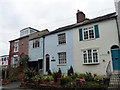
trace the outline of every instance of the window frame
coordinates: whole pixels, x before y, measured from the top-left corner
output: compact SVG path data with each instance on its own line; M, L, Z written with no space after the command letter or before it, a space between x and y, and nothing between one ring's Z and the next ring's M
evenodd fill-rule
M18 40L14 42L14 52L18 52L19 48L19 40ZM16 48L17 48L17 49L16 50Z
M20 57L18 55L14 55L13 58L13 67L18 67L19 65L19 61L18 57ZM17 58L17 61L14 59Z
M66 33L62 33L57 35L58 39L58 45L62 45L66 44ZM62 35L64 35L64 40L62 36ZM60 37L61 35L62 39ZM60 38L60 39L59 40L59 38ZM62 41L63 40L65 41Z
M95 48L96 49L86 49L82 50L82 56L83 64L95 64L99 64L99 55L99 50ZM89 60L88 54L88 50L91 50L92 62L90 63ZM96 50L97 55L97 59L95 60L98 60L97 62L94 62L94 56L93 58L94 54L93 56L94 52L92 51ZM85 63L85 60L83 54L84 56L84 52L86 52L87 58L87 62Z
M32 48L39 48L40 46L40 39L36 39L32 41Z
M58 52L58 65L66 65L67 64L67 56L66 56L67 55L66 52ZM60 63L60 59L62 60L62 63ZM60 53L62 57L60 58ZM64 54L65 54L65 55ZM64 56L63 55L64 55Z
M93 25L91 26L90 26L83 28L82 32L83 34L83 40L88 40L95 39L95 29ZM90 31L91 29L89 28L93 28L94 38L90 38ZM89 38L86 39L84 38L85 36L84 32L87 31L88 32L88 36L87 37Z

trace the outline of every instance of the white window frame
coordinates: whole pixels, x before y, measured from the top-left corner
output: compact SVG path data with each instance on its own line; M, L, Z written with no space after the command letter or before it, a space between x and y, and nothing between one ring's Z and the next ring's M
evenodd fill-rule
M19 46L19 40L18 40L14 42L14 52L18 52ZM16 48L17 48L17 49L16 50Z
M66 33L61 33L57 35L58 37L58 45L61 45L66 44ZM59 35L64 35L65 36L64 41L65 42L59 43L60 41L59 37L61 36Z
M95 39L95 33L94 26L89 26L90 27L83 28L82 32L83 34L83 40L86 40ZM90 38L89 32L91 29L90 28L92 27L93 28L94 38ZM87 31L88 31L88 39L84 39L84 32ZM86 30L85 31L85 29L86 29Z
M99 64L99 53L98 49L85 49L87 50L82 50L82 54L83 64ZM96 50L97 54L97 56L98 62L94 62L93 57L93 50ZM88 50L91 50L92 60L92 62L88 62ZM87 63L84 62L84 58L83 54L84 56L84 51L86 51L87 57Z
M14 55L13 58L13 67L17 67L18 65L18 63L15 63L15 58L18 58L18 55Z
M66 52L59 52L58 55L58 61L58 65L66 65L67 63L67 59L66 54L67 56ZM65 55L65 56L60 58L60 56L59 55L62 54L61 56L63 56L64 53ZM64 63L60 63L60 59L63 60L62 62ZM62 58L63 59L61 59L61 58Z
M32 41L32 48L36 48L40 47L40 40L38 39L36 39Z

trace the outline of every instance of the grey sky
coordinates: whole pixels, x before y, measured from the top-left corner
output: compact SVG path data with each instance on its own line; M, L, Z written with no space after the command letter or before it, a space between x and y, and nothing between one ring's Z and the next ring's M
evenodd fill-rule
M114 1L115 0L0 0L0 56L2 55L9 54L9 43L8 41L15 39L19 37L19 31L27 27L31 27L39 30L48 29L51 31L62 26L68 25L71 24L76 23L76 13L78 9L81 11L83 11L86 15L87 18L92 18L106 14L113 12L115 12Z

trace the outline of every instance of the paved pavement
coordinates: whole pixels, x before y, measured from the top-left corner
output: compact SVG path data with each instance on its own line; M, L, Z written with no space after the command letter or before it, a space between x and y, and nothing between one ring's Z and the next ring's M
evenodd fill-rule
M15 88L19 88L20 84L21 86L21 81L17 82L15 82L5 85L3 85L1 90L11 90L15 89L18 90Z

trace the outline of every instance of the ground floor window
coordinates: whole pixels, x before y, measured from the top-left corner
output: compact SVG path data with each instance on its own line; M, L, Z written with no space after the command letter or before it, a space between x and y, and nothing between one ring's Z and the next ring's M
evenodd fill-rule
M58 56L59 64L66 64L66 52L62 52L58 53Z
M19 57L18 56L14 56L13 59L13 67L15 67L19 66Z
M92 64L97 63L99 62L98 57L98 50L96 49L86 49L88 50L84 50L82 51L83 55L83 61L84 59L83 63L86 64L91 64L94 63Z

